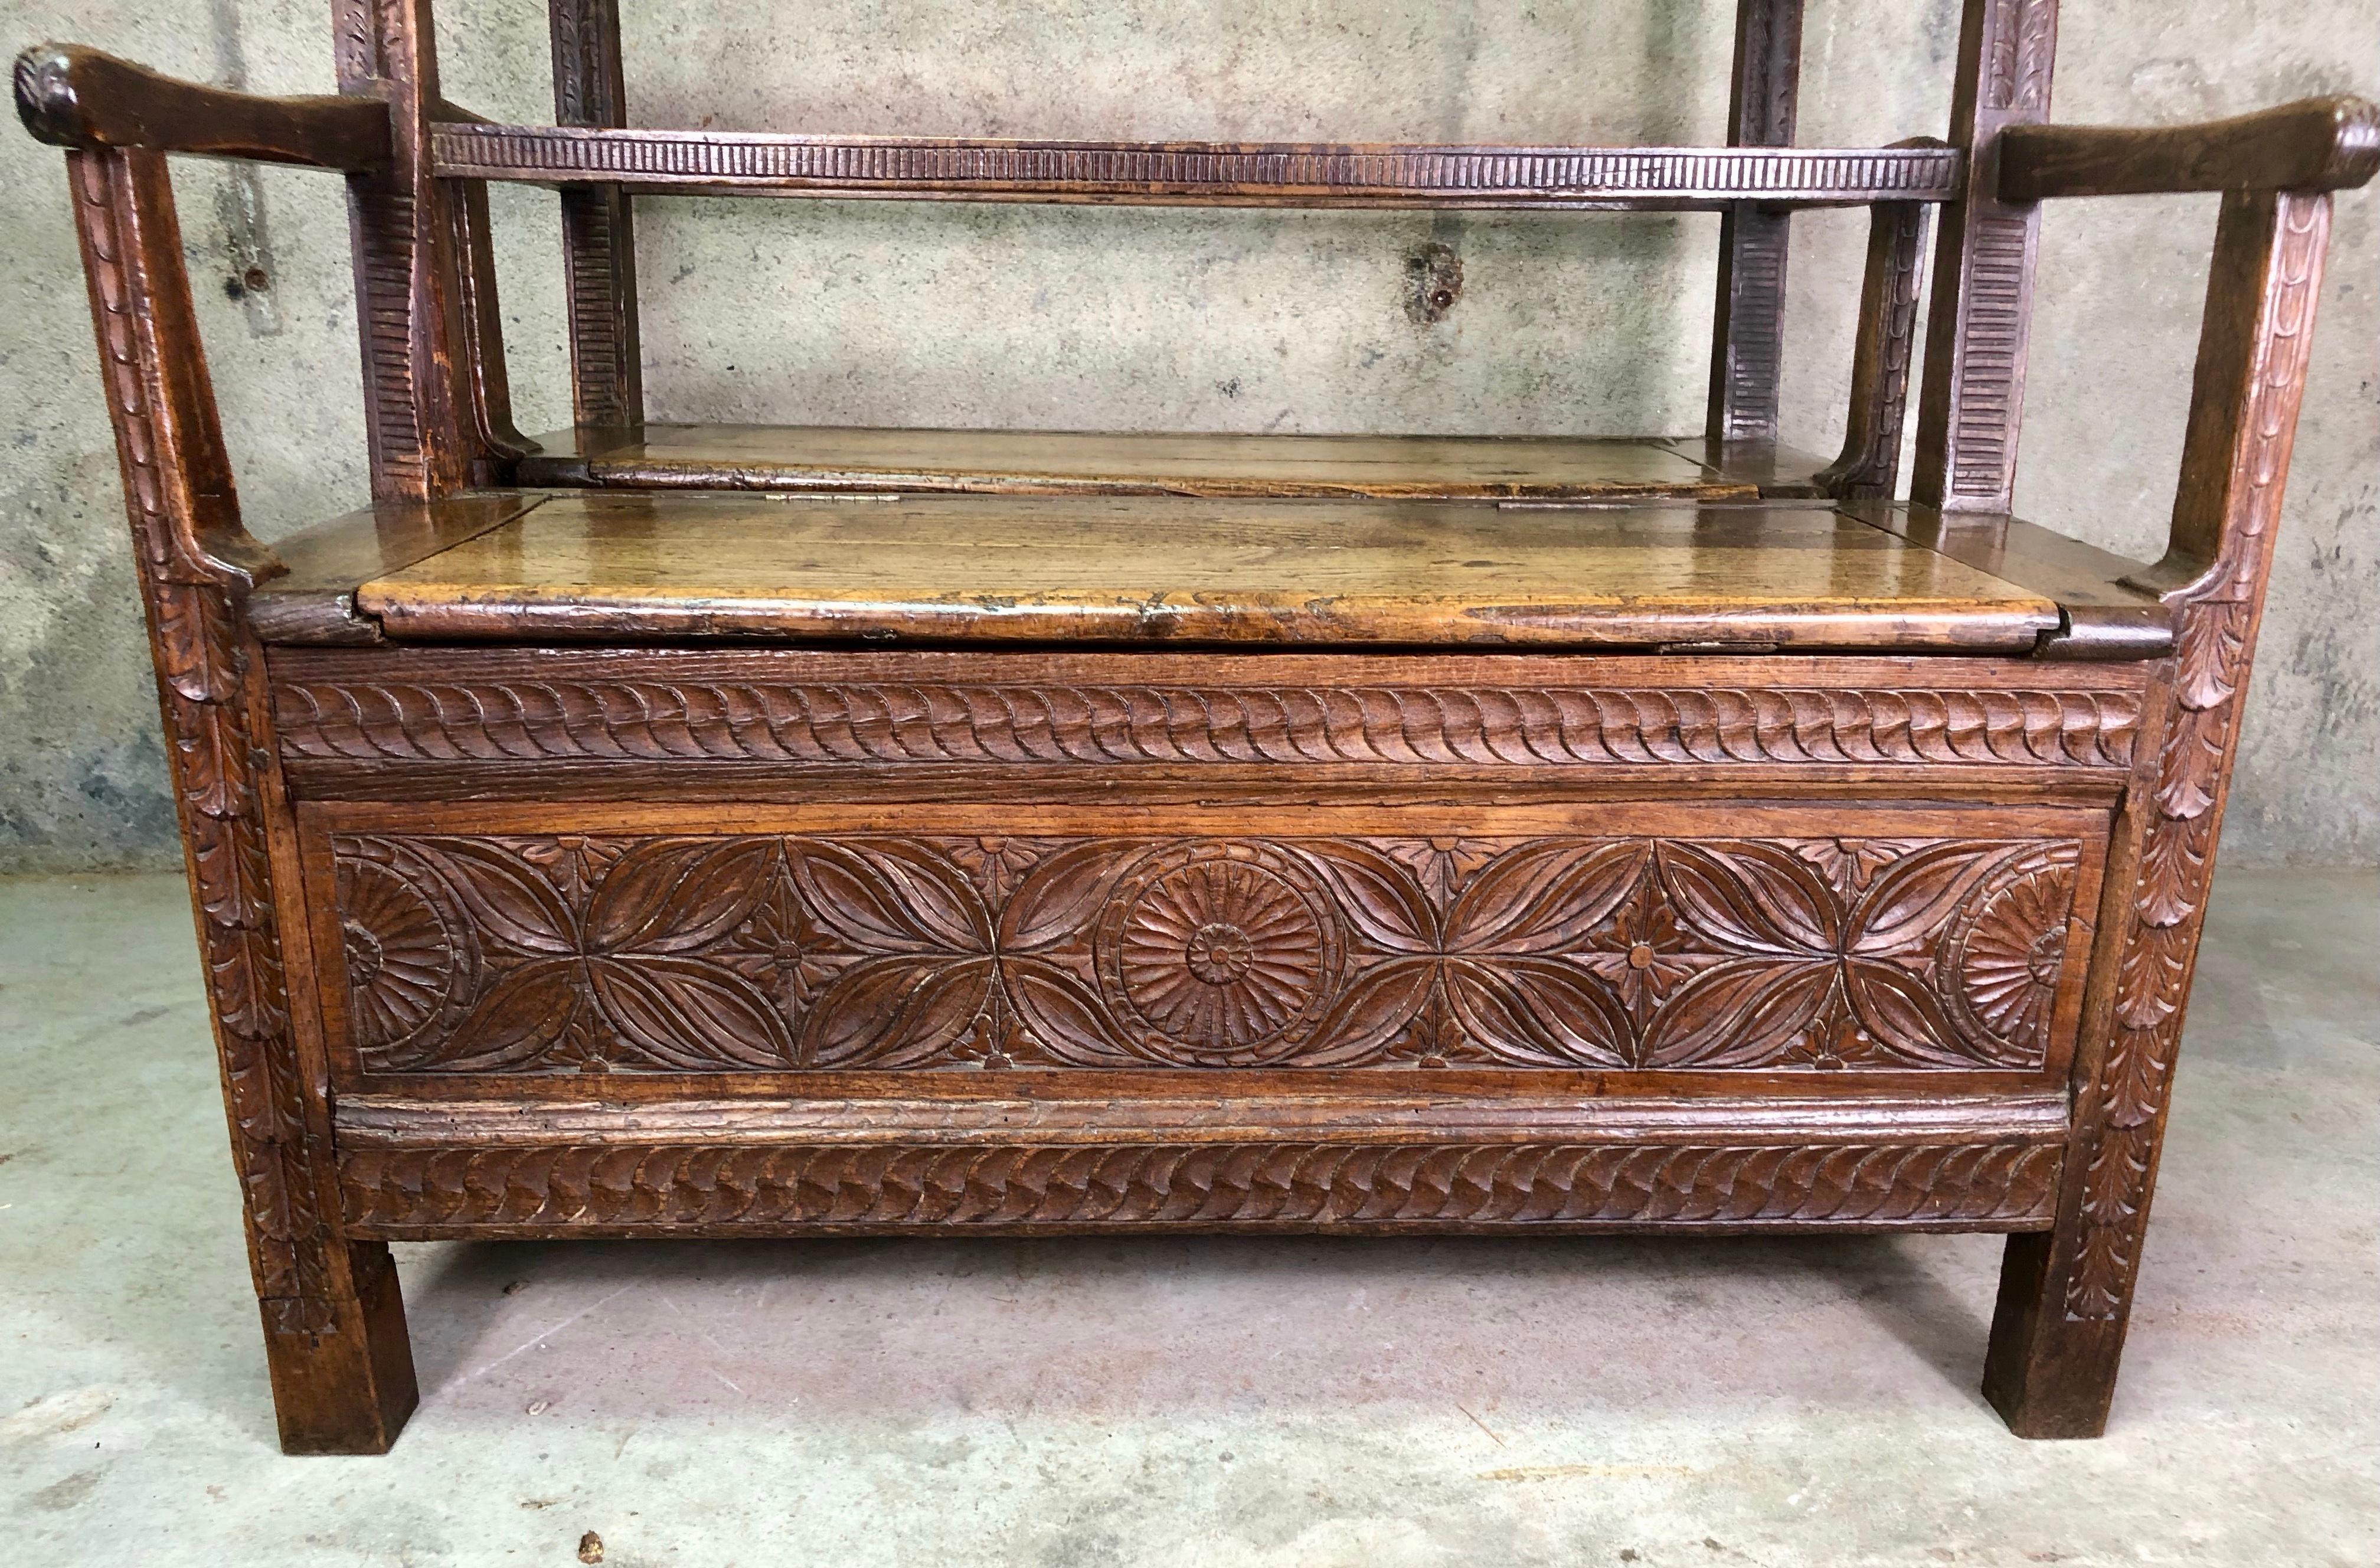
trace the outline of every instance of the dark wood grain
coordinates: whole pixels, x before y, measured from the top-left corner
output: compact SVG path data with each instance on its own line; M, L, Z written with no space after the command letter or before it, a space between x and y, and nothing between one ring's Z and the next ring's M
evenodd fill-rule
M381 1453L392 1442L417 1399L402 1311L384 1246L342 1238L323 1203L329 1136L322 1082L301 1051L305 1027L291 1006L288 973L308 968L301 914L292 946L285 942L289 818L275 772L261 652L241 625L240 601L280 564L244 532L197 331L164 153L146 149L73 152L67 160L100 356L115 432L237 1164L240 1174L251 1271L261 1307L283 1444L291 1453Z
M18 115L34 138L56 146L91 151L108 148L237 158L359 172L385 168L393 157L390 121L384 105L339 97L264 98L178 81L92 49L46 43L26 49L15 60L14 85Z
M2096 816L2044 819L2027 837L1485 837L1524 828L1512 812L1454 834L1409 821L1394 836L1283 837L1242 816L1237 836L1143 837L1115 820L1092 835L1011 812L1005 837L903 830L754 835L610 833L589 820L570 834L338 833L331 842L344 951L346 1043L365 1073L725 1073L798 1069L1437 1068L1962 1073L2052 1070L2070 1043L2083 954L2070 927L2095 887ZM1852 805L1831 818L1885 832L1874 809ZM1977 824L1937 814L1925 831L1973 831Z
M2003 201L2028 202L2055 198L2223 190L2332 190L2362 186L2380 171L2380 107L2362 98L2343 95L2315 98L2228 120L2168 128L2015 126L2005 134L1999 158L1997 192Z
M869 653L390 650L285 650L273 658L277 724L286 763L307 790L369 799L416 772L455 798L485 793L491 771L527 764L561 789L565 768L589 763L612 776L651 763L678 789L698 788L704 771L751 764L814 789L829 769L891 777L954 767L976 769L972 788L1011 797L986 771L1022 772L1048 789L1052 770L1091 777L1222 776L1234 768L1327 776L1333 770L1389 771L1387 789L1486 777L1502 791L1542 772L1578 791L1601 779L1637 791L1718 777L1734 788L1764 776L1800 795L1831 779L1912 791L1917 774L1972 796L2006 772L2038 795L2059 774L2123 776L2132 765L2144 700L2140 674L1958 659L1805 657L1621 659L1163 655L911 653L893 665Z
M1365 1233L1528 1231L1575 1234L1654 1230L1734 1233L1887 1230L2023 1231L2040 1223L2055 1187L2062 1152L2055 1144L1651 1146L1229 1144L1042 1148L1019 1140L994 1149L916 1147L888 1151L811 1146L723 1149L713 1144L506 1149L358 1149L344 1157L342 1190L348 1227L358 1235L411 1240L498 1236L876 1234L949 1230L1032 1234L1147 1230Z
M432 144L441 176L558 185L613 182L625 188L695 193L1072 202L1397 208L1719 209L1751 198L1771 206L1857 205L1882 200L1948 201L1964 188L1964 157L1953 149L1606 148L1184 142L1150 143L778 135L763 133L495 126L440 126Z
M482 443L482 412L493 412L473 358L474 337L482 361L494 347L490 311L474 318L464 280L468 265L452 207L464 195L454 183L434 178L428 151L431 128L447 110L441 91L429 0L334 0L334 44L340 89L383 103L391 117L394 156L390 169L349 181L349 210L365 373L367 427L374 500L409 504L438 500L492 475L502 457Z

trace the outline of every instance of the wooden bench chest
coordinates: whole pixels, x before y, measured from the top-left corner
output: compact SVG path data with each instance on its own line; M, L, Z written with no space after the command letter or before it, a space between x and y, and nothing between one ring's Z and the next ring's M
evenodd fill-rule
M2010 1234L1985 1392L2024 1436L2095 1435L2111 1398L2303 373L2331 196L2380 163L2372 106L2325 99L2216 126L2138 132L2046 127L2055 0L1967 0L1952 140L1840 152L1791 145L1799 0L1742 0L1731 147L1693 150L1145 146L625 131L611 6L553 0L559 128L487 125L443 100L419 0L341 0L340 97L266 101L169 82L99 55L45 45L18 62L18 107L35 134L66 147L154 651L284 1443L292 1453L384 1450L417 1398L389 1240L1174 1228L1346 1232L1961 1230ZM642 421L632 258L636 191L997 200L1716 210L1725 213L1710 431L1695 441L1099 435L663 426ZM2170 553L2155 566L2121 561L2008 516L2038 201L2141 190L2225 191ZM376 503L267 550L242 531L193 319L164 157L169 151L313 164L350 176ZM1823 204L1875 210L1847 450L1830 466L1777 446L1777 327L1789 213ZM512 431L486 247L484 181L554 184L565 216L578 428L532 442ZM1894 501L1924 244L1942 212L1912 502Z

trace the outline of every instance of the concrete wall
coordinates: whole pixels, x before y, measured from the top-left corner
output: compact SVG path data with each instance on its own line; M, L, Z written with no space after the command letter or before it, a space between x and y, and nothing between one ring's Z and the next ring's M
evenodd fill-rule
M640 205L647 388L654 418L1251 430L1688 432L1701 419L1715 217L1315 214L670 201ZM1214 0L808 0L795 7L625 2L631 115L640 124L1059 136L1686 142L1722 139L1731 6L1721 0L1306 0L1254 8ZM57 155L10 131L0 140L0 864L29 869L169 861L172 827L112 456ZM2380 862L2380 195L2344 201L2228 844L2240 860ZM2049 216L2020 507L2039 519L2138 555L2157 553L2179 451L2213 198L2064 207ZM363 500L362 431L344 213L334 178L181 164L184 231L250 527L266 539ZM2061 119L2151 121L2216 116L2322 91L2380 91L2380 30L2367 0L2069 0L2056 96ZM0 41L67 36L185 75L276 93L330 89L324 0L4 0ZM1842 145L1942 129L1956 0L1810 0L1802 139ZM1827 451L1839 443L1864 215L1801 219L1794 259L1788 438ZM552 199L517 188L494 192L515 390L524 428L552 428L568 416ZM551 119L542 6L530 0L450 0L440 40L449 97L498 118ZM1417 326L1402 310L1405 257L1431 241L1461 252L1466 291L1443 322Z

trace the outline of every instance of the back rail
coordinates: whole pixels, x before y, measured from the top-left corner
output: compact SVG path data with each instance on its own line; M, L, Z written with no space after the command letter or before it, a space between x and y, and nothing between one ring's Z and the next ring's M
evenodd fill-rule
M1884 201L1949 202L1963 193L1966 160L1957 149L1641 148L1051 141L980 139L841 137L448 123L432 127L430 151L438 176L570 187L603 182L628 190L790 196L1174 205L1439 208L1722 210L1751 201L1771 207L1852 206Z

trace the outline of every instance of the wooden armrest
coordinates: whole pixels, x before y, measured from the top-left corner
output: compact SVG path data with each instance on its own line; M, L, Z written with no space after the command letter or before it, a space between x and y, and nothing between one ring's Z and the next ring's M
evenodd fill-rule
M393 159L389 106L376 98L327 96L272 98L237 93L176 80L92 49L46 43L25 50L15 62L15 91L19 116L31 134L42 141L75 150L131 149L292 164L358 172L385 168Z
M1998 195L2006 202L2032 202L2051 198L2247 189L2327 190L2362 186L2380 169L2380 108L2363 98L2341 95L2310 99L2237 118L2186 126L2145 128L2034 125L2010 126L1999 138Z

